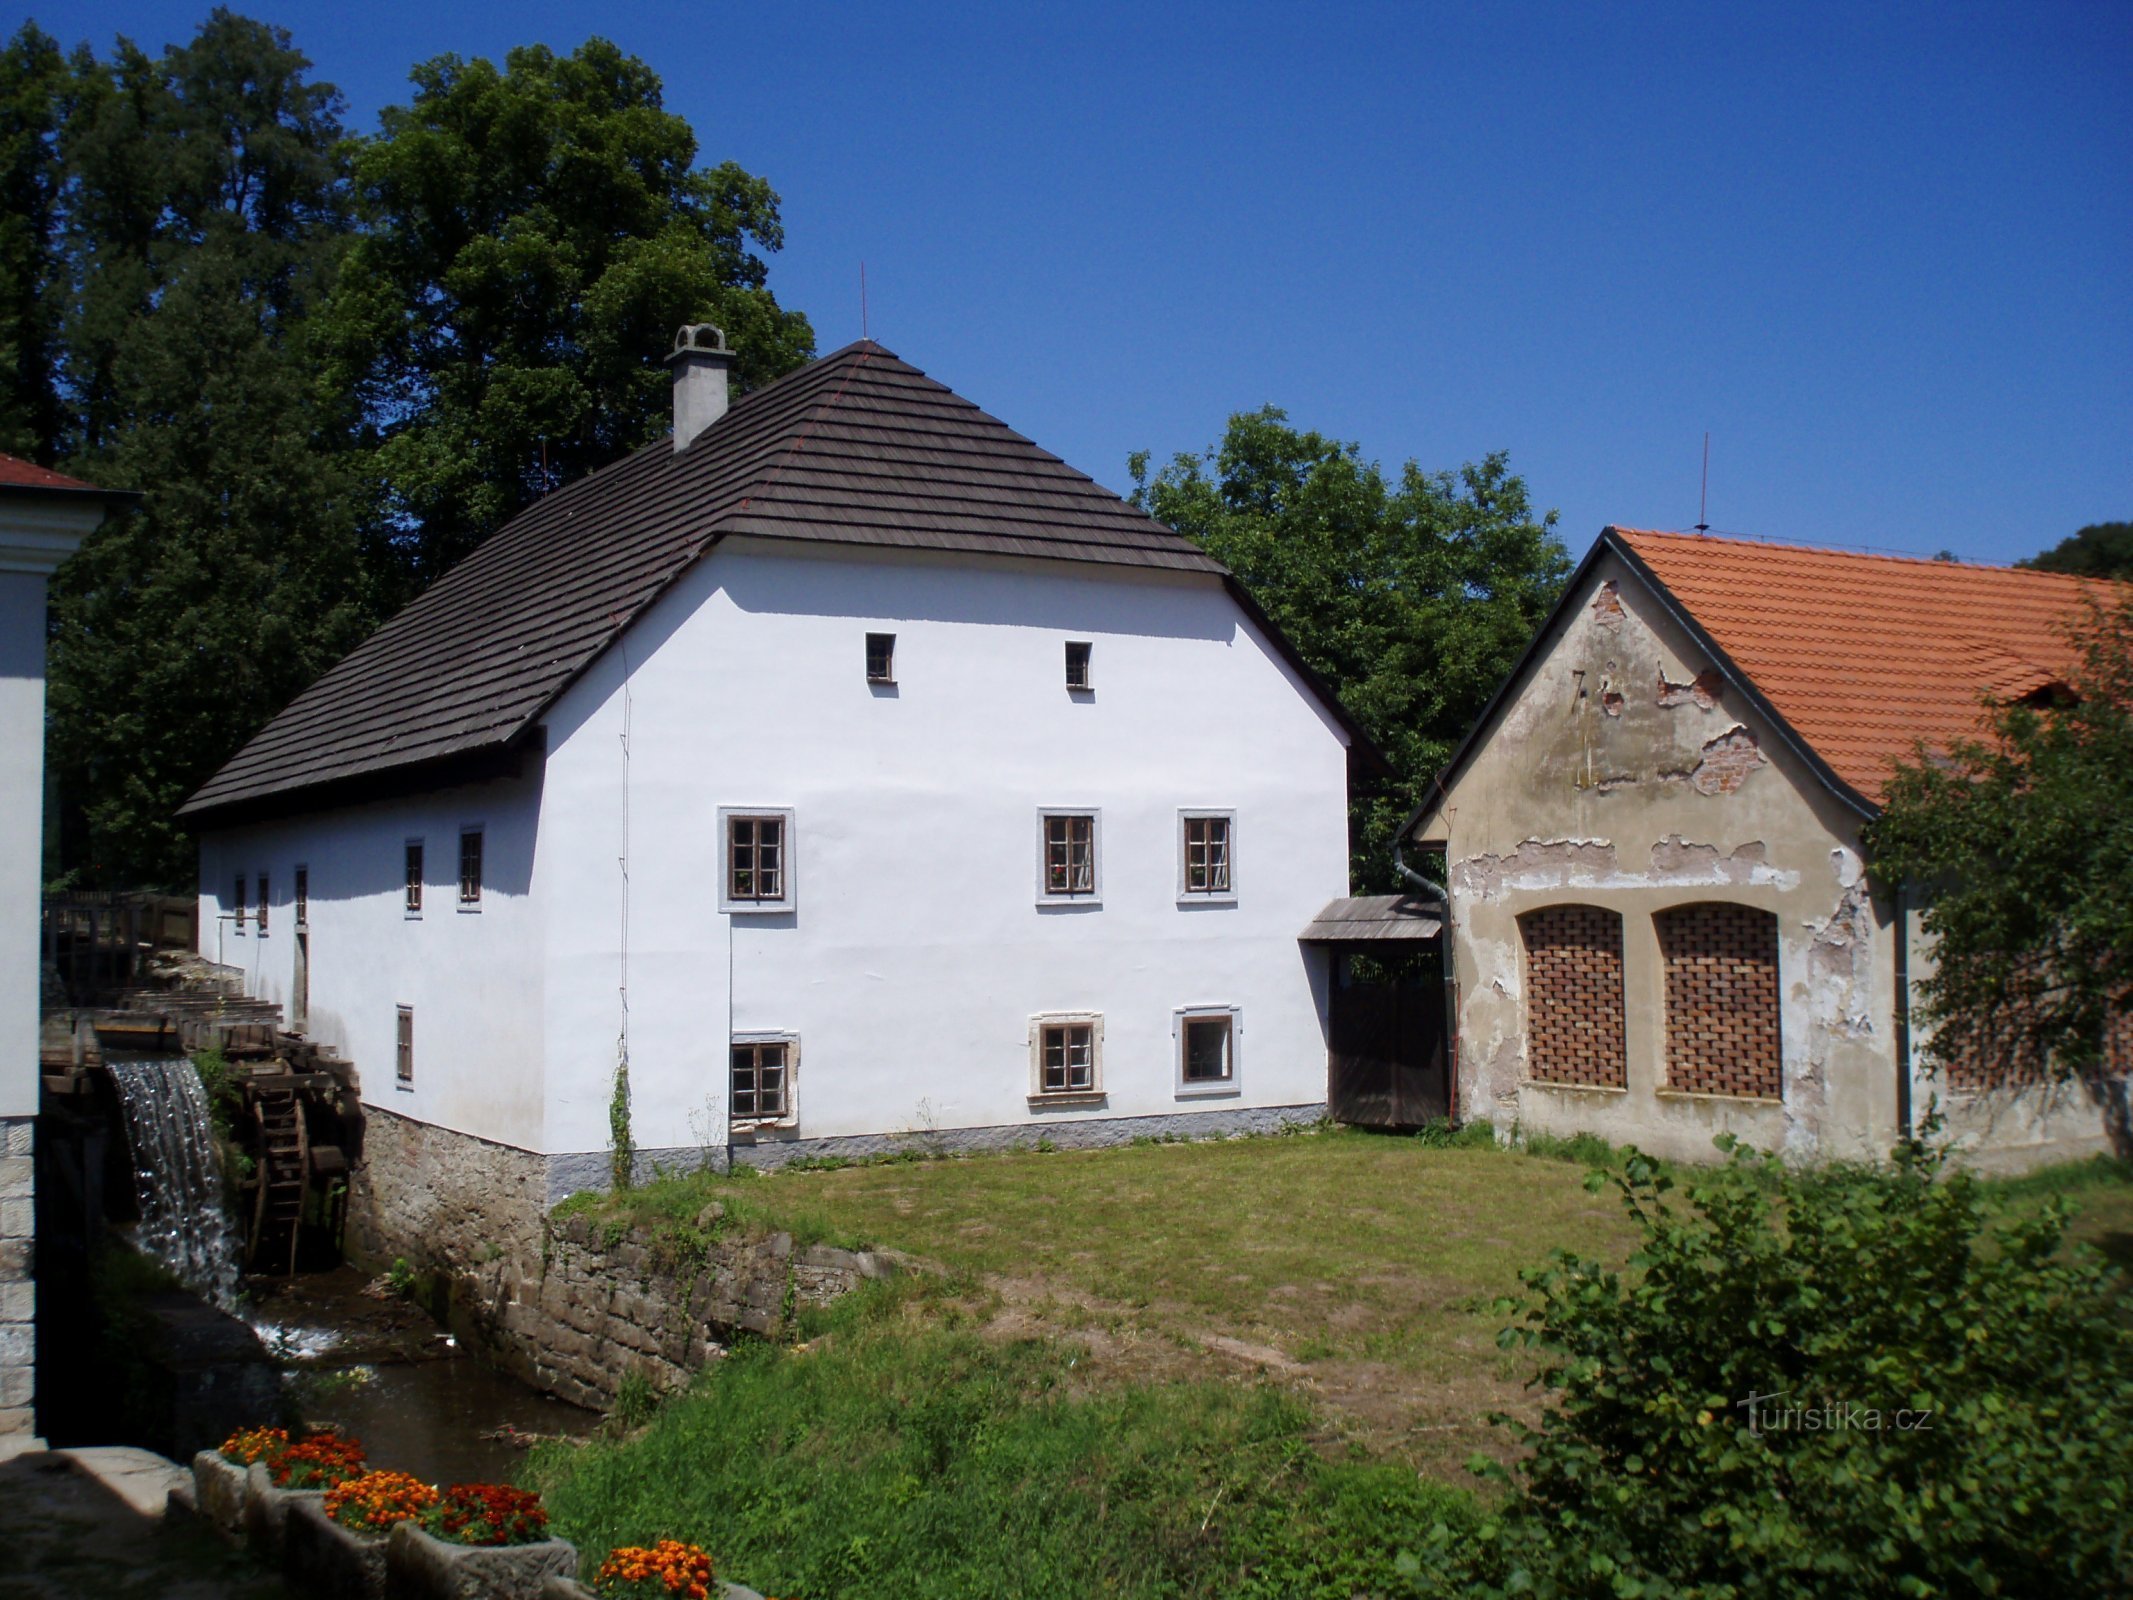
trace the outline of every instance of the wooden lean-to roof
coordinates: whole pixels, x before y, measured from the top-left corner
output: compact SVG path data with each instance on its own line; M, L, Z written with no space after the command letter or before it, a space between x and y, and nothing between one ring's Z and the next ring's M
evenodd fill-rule
M664 439L541 499L500 530L282 711L179 809L181 818L221 823L264 810L306 809L392 788L479 774L529 741L546 709L674 581L721 537L739 535L1167 569L1216 575L1334 713L1365 758L1383 763L1365 736L1220 564L1197 547L879 345L862 340L744 397L679 453Z

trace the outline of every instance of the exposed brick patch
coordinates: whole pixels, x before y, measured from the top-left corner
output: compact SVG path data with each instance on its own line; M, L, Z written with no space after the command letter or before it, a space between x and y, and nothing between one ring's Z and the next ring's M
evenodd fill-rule
M1731 794L1738 790L1750 774L1765 763L1756 740L1746 727L1737 725L1703 744L1700 761L1690 777L1691 785L1702 795Z
M1598 626L1611 629L1619 627L1625 615L1619 596L1618 582L1609 580L1600 585L1591 604L1591 612Z
M1622 919L1618 913L1590 905L1559 905L1528 912L1518 919L1527 954L1527 1073L1535 1081L1610 1088L1626 1088Z
M1706 669L1688 683L1673 683L1660 668L1656 701L1658 707L1670 709L1686 704L1693 704L1700 709L1708 710L1719 706L1724 682L1716 669Z
M1673 1090L1775 1100L1782 1097L1777 918L1771 913L1735 903L1708 902L1663 910L1655 919L1666 973L1666 1085Z

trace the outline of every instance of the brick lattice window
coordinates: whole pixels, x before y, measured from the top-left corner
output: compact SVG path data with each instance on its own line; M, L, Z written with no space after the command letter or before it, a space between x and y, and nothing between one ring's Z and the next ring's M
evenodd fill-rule
M1667 1087L1680 1091L1774 1100L1782 1097L1777 918L1771 913L1732 903L1704 903L1663 910L1655 919L1665 970Z
M1533 1081L1614 1089L1626 1088L1622 918L1618 913L1590 905L1558 905L1529 912L1518 919L1527 954L1527 1074Z

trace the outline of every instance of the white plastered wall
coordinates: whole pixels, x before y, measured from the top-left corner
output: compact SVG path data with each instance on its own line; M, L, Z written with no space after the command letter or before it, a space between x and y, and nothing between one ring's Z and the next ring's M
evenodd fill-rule
M541 1150L543 1103L541 920L531 892L539 809L538 755L531 755L525 776L207 833L201 841L200 947L204 956L242 969L247 993L290 1007L299 936L294 907L296 868L308 869L308 1035L356 1063L365 1103L506 1145ZM457 899L460 831L470 825L483 828L484 882L478 910L461 910ZM419 918L404 909L405 845L423 840L425 890ZM411 1087L396 1084L397 1007L414 1009L414 1077ZM229 914L237 876L246 878L247 926L240 934ZM258 880L264 872L271 889L267 932L257 926Z
M1329 717L1213 580L1193 575L733 539L695 567L553 711L533 892L547 910L542 1020L548 1058L547 1150L601 1150L623 1005L623 857L628 863L627 1003L635 1138L641 1148L687 1147L723 1124L727 1043L733 1032L786 1030L800 1037L797 1137L812 1138L1319 1103L1324 1100L1323 961L1296 942L1303 924L1346 885L1346 745ZM798 906L790 915L731 916L718 910L719 806L792 809ZM1103 1105L1031 1110L1029 1018L1052 1010L1103 1014ZM1057 909L1037 906L1037 812L1048 805L1101 811L1101 904ZM1211 1101L1176 1094L1173 1025L1182 1006L1238 1006L1239 1095ZM1179 808L1233 811L1238 835L1236 904L1181 908L1176 888ZM896 634L894 689L864 681L864 634ZM1092 693L1064 688L1064 641L1093 642Z

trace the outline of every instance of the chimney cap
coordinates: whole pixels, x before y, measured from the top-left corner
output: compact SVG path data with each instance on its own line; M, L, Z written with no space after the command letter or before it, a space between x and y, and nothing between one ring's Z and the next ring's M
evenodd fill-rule
M684 324L677 333L673 348L666 359L669 364L688 356L707 356L732 360L733 352L728 348L723 330L709 323Z

